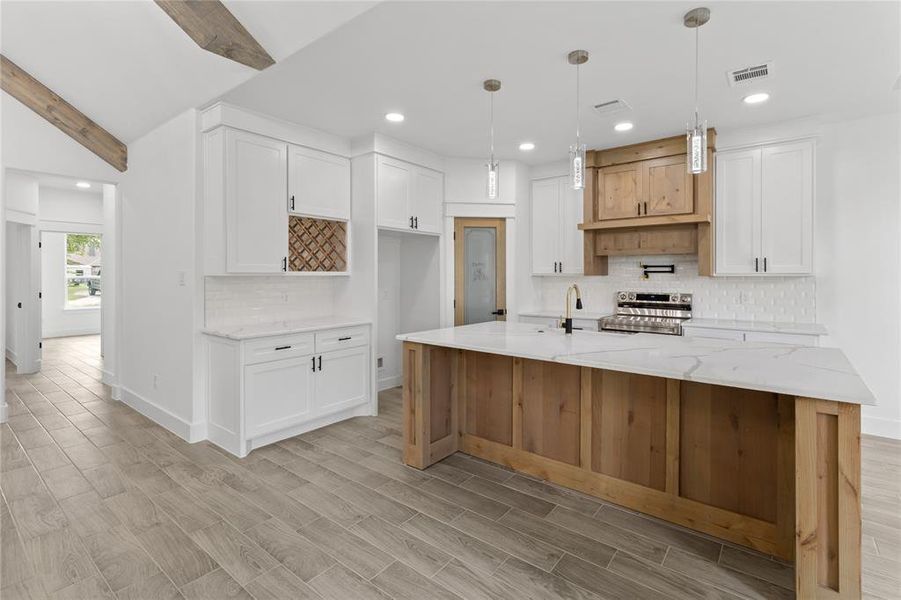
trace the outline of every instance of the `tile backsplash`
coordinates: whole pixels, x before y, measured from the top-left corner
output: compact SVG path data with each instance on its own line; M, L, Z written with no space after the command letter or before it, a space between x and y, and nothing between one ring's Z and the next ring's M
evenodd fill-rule
M537 277L540 305L525 308L548 308L562 307L565 290L574 280L581 288L585 311L606 313L614 311L614 293L620 290L680 292L693 294L693 316L701 318L708 318L807 323L815 321L815 277L699 277L696 256L660 256L655 257L610 257L609 275L605 277L578 277L573 279L554 277ZM653 274L646 280L641 277L640 261L649 264L676 264L676 274Z
M321 317L333 314L335 282L329 278L282 276L227 276L227 277L205 277L205 326L211 328Z

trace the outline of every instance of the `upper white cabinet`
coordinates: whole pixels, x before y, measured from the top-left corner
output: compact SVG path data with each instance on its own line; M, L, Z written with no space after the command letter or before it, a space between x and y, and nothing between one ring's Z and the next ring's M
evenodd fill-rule
M351 199L350 193L350 161L346 158L300 146L288 145L288 210L294 214L328 219L349 220Z
M226 151L225 186L227 237L227 271L241 273L270 273L283 271L287 260L288 216L285 208L287 157L287 144L273 139L237 130L226 130Z
M813 274L813 142L808 140L717 152L716 160L716 187L715 210L716 232L716 275L802 275Z
M441 173L402 161L383 156L378 156L376 170L377 227L436 234L440 233L443 201L443 177Z
M531 202L532 256L532 275L580 275L583 270L583 235L577 224L582 223L583 199L581 190L572 190L569 184L569 178L564 176L533 181Z

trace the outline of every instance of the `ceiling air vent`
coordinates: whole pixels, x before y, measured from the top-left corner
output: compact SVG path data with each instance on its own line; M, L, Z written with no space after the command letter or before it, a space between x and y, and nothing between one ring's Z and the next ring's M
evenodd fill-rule
M631 107L624 100L618 99L607 101L594 105L594 110L601 115L608 115L631 110Z
M734 86L767 78L772 73L773 65L772 61L727 72L730 86Z

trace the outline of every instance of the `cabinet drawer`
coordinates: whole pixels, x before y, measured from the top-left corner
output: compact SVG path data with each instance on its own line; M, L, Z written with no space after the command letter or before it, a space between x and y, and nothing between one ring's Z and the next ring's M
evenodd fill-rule
M326 352L346 348L365 346L369 344L369 332L368 327L351 327L346 328L317 332L315 335L315 348L317 353Z
M314 353L314 336L310 333L260 339L245 342L244 353L244 365L311 355Z

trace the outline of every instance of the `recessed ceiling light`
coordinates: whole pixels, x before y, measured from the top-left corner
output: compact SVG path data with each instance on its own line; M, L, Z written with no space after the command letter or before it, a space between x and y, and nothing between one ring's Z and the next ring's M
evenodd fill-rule
M530 151L534 149L535 148L535 144L531 142L524 142L519 145L519 149L523 151Z
M747 104L756 104L761 103L767 101L770 97L768 93L762 92L760 93L755 93L747 96L743 98L743 102Z
M614 129L619 132L623 132L631 130L634 126L632 122L625 121L618 123L614 126Z
M83 181L80 181L76 183L76 187L83 189L87 189L91 187L91 183Z
M402 122L405 118L403 114L394 112L385 114L385 119L391 122Z

